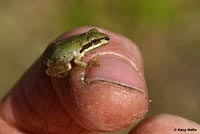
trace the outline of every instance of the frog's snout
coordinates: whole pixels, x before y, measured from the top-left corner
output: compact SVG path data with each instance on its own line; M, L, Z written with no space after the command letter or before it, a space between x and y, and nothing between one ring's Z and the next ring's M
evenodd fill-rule
M108 37L104 37L104 41L105 40L109 41L111 39Z

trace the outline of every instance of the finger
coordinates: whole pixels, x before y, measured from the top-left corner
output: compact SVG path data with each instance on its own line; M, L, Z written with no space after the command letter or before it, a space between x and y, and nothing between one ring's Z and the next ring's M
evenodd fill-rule
M200 125L194 122L181 117L175 115L165 114L161 114L149 118L140 123L131 133L132 134L161 134L159 133L166 134L181 134L185 133L196 134L200 133Z
M68 80L64 80L52 79L52 82L61 101L61 102L70 115L76 122L85 128L90 130L105 131L113 131L121 129L126 127L142 118L148 110L148 105L149 103L146 88L143 72L142 58L139 50L133 42L126 38L122 36L108 31L103 29L99 29L100 31L108 34L110 39L109 44L103 47L96 49L94 53L93 51L83 58L84 61L87 62L94 58L97 60L99 65L90 67L86 70L82 68L74 69L71 74ZM61 38L65 38L71 35L71 33L78 33L89 30L92 27L85 27L83 28L75 29L75 30L61 37ZM65 90L67 86L68 90Z

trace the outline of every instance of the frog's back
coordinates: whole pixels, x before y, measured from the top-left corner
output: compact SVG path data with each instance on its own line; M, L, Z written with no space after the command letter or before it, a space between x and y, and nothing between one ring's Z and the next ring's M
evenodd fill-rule
M53 46L52 47L49 52L48 57L48 62L47 60L48 64L54 63L52 62L60 64L61 62L66 63L70 62L74 57L76 44L74 43L73 38L67 38L69 39L59 41Z

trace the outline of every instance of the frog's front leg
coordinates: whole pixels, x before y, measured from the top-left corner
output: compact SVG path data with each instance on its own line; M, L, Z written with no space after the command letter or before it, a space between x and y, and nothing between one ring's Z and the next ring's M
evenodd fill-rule
M88 63L81 61L82 57L86 56L85 55L85 52L80 53L78 56L75 57L74 62L78 65L85 68L87 67L98 66L99 66L99 63L97 59L96 58L92 58L89 62L90 63Z
M69 70L71 70L72 66L71 68L71 63L67 63L66 65L56 66L50 66L50 67L46 69L46 74L49 76L61 78L68 75Z
M81 61L81 60L85 55L85 53L83 52L81 53L75 57L74 62L78 65L85 68L89 65L85 62Z

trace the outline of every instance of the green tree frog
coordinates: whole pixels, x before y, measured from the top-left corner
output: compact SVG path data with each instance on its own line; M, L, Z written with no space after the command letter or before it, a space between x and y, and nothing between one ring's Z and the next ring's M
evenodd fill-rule
M46 64L47 66L46 73L48 76L61 78L67 76L70 70L72 69L71 62L73 62L77 65L86 68L88 65L89 64L82 61L81 60L85 55L87 53L91 51L108 43L109 41L109 36L104 33L99 32L98 30L93 28L86 32L81 34L75 35L63 40L61 40L55 43L55 44L48 52L47 56L47 60Z

